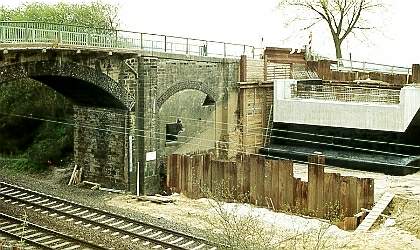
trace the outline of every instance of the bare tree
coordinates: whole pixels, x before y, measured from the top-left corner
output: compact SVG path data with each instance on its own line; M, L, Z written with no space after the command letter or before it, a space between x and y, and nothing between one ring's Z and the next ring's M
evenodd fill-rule
M352 33L358 30L361 31L373 29L375 27L369 19L373 13L384 7L380 0L280 0L279 7L283 9L293 11L293 9L298 11L292 12L294 17L290 22L302 22L304 31L316 25L323 22L327 24L331 34L335 46L336 58L342 58L342 51L341 46L344 40Z

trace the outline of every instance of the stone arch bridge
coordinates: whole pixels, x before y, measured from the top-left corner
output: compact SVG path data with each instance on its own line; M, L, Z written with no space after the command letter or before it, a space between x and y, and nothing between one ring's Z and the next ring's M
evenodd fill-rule
M165 136L159 132L159 111L165 101L175 94L189 89L201 91L210 99L220 103L227 102L229 89L233 89L239 78L239 60L235 58L228 59L224 43L224 53L220 57L210 56L207 47L204 54L201 47L195 52L192 43L187 41L186 50L180 54L166 48L170 44L165 36L165 48L156 46L152 41L151 47L146 47L148 40L141 40L141 47L135 46L136 42L120 45L117 40L125 36L119 34L116 40L111 39L109 35L86 33L86 29L79 33L76 40L68 38L76 31L45 24L31 27L32 23L22 23L18 25L0 21L0 84L23 78L30 78L47 85L73 102L74 106L74 154L76 164L84 167L85 178L115 189L126 189L139 194L155 192L159 187L159 158L163 157L162 144L158 141ZM147 152L156 152L157 158L146 159ZM184 96L186 102L188 106L188 96ZM85 35L90 39L81 39ZM218 112L227 112L224 108Z

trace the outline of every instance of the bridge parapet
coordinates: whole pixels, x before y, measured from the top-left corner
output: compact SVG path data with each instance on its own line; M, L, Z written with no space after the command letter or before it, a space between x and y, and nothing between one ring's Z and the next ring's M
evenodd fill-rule
M21 45L26 44L48 43L52 46L67 45L78 47L90 47L114 49L119 49L140 50L204 56L230 58L238 58L242 55L247 55L253 58L259 58L264 50L255 47L243 44L238 44L182 37L118 30L95 28L82 26L64 25L52 23L36 22L0 22L0 43L7 44Z

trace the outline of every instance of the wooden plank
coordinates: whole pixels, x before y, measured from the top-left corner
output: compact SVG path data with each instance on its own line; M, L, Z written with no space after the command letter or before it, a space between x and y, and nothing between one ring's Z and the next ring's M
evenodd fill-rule
M212 156L211 154L207 154L204 156L203 171L203 176L202 191L207 192L211 190L211 166Z
M368 209L373 207L374 201L374 181L373 179L369 179L368 182L368 186L367 201L367 205Z
M293 171L293 161L288 160L284 160L286 161L283 161L283 166L282 166L284 169L283 173L285 174L284 179L285 184L284 191L284 203L286 207L287 210L290 210L293 206L293 188L294 184Z
M278 195L278 201L277 205L278 209L284 211L286 206L285 205L285 199L286 181L285 174L286 172L284 166L283 161L279 160L278 163L278 191L277 189Z
M221 163L223 163L223 176L224 174L223 181L224 189L226 194L229 201L234 201L236 198L236 181L237 177L236 168L236 163L234 162L226 161Z
M360 178L357 180L356 187L356 209L357 213L361 211L362 208L366 208L366 204L365 199L366 197L364 187L365 178Z
M250 155L249 161L250 169L250 200L251 204L257 204L258 202L258 188L257 190L258 184L258 176L257 178L258 172L258 163L257 156L253 155Z
M324 214L324 183L323 185L324 179L324 174L325 156L317 154L312 154L314 155L309 156L308 161L309 159L308 168L308 208L309 212L321 218Z
M265 205L269 208L273 208L274 211L274 209L271 204L275 204L272 201L272 166L271 161L267 161L265 162L264 179L264 188L265 196L264 194L265 202L266 202Z
M371 227L377 219L379 216L389 204L392 200L394 196L394 194L386 191L378 202L372 209L370 212L358 227L357 226L356 232L367 232Z
M201 187L203 179L203 174L202 176L203 170L204 156L202 155L194 155L192 159L192 184L191 195L190 193L191 198L199 198L201 191Z
M357 184L359 180L357 177L350 177L349 180L350 180L349 187L349 205L348 210L350 214L350 216L353 216L359 212L361 211L357 210Z
M244 181L244 168L243 159L244 155L242 154L237 154L236 157L237 175L237 192L238 196L242 196L245 194Z
M294 200L293 204L294 210L298 213L300 213L302 205L302 182L300 178L294 178L294 194L293 196Z
M337 189L337 185L336 187L334 181L335 177L334 174L330 173L324 173L324 198L325 210L325 214L326 218L327 218L334 213L335 209L335 203L334 190Z
M176 167L177 177L178 175L177 181L176 192L181 193L182 191L182 187L183 169L183 160L184 156L182 155L177 155Z
M197 161L198 167L198 180L199 178L198 187L198 196L201 197L202 197L203 188L204 178L204 167L205 155L200 155Z
M172 160L173 162L174 155L170 155L166 157L166 166L167 170L166 177L166 186L170 191L173 186L174 173L173 169L173 165Z
M171 175L170 184L169 188L175 192L180 192L179 189L179 176L180 178L179 171L179 162L182 156L174 154L176 155L171 155L170 164L172 165L171 168L172 172Z
M185 177L184 190L184 194L189 197L192 192L193 180L193 174L192 157L190 156L186 156L184 159L184 165Z
M237 200L237 181L236 183L237 177L237 171L236 162L230 162L229 165L230 175L229 184L230 192L232 195L233 202L233 200Z
M279 162L279 200L278 207L282 210L289 210L293 205L293 189L294 185L293 172L293 162L291 161L283 160Z
M302 213L307 214L308 212L308 182L306 182L302 181L301 186L302 184L301 203L301 209Z
M349 197L350 197L349 193L350 185L350 177L346 176L342 176L341 178L340 189L340 207L341 215L345 216L346 217L350 217L351 215L350 210L349 212L350 202Z
M251 169L250 156L248 155L246 155L244 159L243 170L244 175L243 176L243 189L245 196L244 195L244 200L246 200L250 201L250 189L251 191L250 178Z
M217 191L218 181L217 183L218 177L217 171L218 165L218 161L212 159L211 162L210 166L211 174L212 178L211 179L210 192L211 190L212 195Z
M317 171L316 164L317 160L317 156L311 155L308 160L308 210L314 214L317 209Z
M257 155L259 156L256 156L257 162L257 202L256 206L257 205L263 206L265 203L265 192L264 187L265 187L264 183L265 175L264 170L265 172L265 158L261 156Z
M357 217L346 217L345 216L344 221L343 229L348 231L349 230L355 230L357 227Z
M276 210L279 210L279 200L280 196L279 191L279 177L280 173L279 166L279 161L277 160L269 160L268 163L269 164L271 165L271 191L270 191L273 204L274 208L272 209Z

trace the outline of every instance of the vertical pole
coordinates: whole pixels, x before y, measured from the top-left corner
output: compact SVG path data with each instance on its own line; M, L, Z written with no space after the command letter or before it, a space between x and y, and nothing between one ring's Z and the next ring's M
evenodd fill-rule
M214 133L215 149L215 156L217 156L217 103L215 100L214 108L215 106L214 113L215 111L214 124Z
M226 43L223 43L224 47L224 57L226 57Z
M140 196L141 192L140 179L141 178L140 175L141 171L140 167L140 163L138 160L137 165L137 172L136 170L137 175L136 188L136 195L139 196Z
M144 194L144 178L146 165L145 152L145 126L145 121L144 117L145 107L145 75L144 75L146 60L143 56L138 58L139 64L138 70L139 74L139 77L136 90L136 122L137 136L136 141L137 145L136 149L137 167L137 195Z
M140 49L143 49L143 33L140 33Z
M133 136L131 135L129 135L129 146L128 144L129 148L129 172L132 173L133 171L133 163L132 165L133 159L133 151L132 153L133 149L132 145L133 143Z
M164 39L164 52L167 52L167 37L165 34Z
M186 38L186 54L189 54L189 40L190 39Z
M409 84L410 70L409 68L407 71L406 84Z

